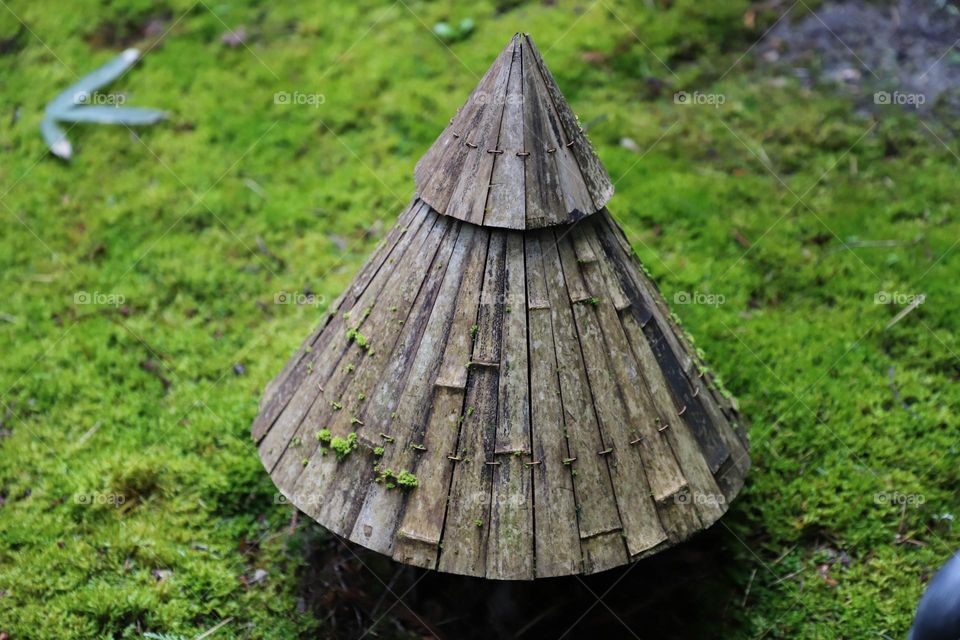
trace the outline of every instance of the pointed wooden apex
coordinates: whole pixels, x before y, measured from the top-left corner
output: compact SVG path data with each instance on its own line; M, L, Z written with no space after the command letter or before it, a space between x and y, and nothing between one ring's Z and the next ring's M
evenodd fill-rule
M535 229L571 223L601 210L613 195L614 186L529 35L517 33L492 65L446 129L416 165L415 180L419 197L439 213L482 226L515 229Z

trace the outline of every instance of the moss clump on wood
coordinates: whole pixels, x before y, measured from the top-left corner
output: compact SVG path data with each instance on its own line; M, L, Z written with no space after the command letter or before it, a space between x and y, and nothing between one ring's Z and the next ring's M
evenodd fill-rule
M338 461L345 459L350 453L356 449L358 445L357 440L357 433L351 432L345 437L332 437L329 446L336 456Z
M366 336L365 336L356 328L347 329L346 335L349 342L354 342L363 350L369 350L370 344Z
M412 490L420 484L417 478L412 472L406 470L394 471L390 469L379 470L376 480L376 482L384 484L387 489L399 488L403 490Z

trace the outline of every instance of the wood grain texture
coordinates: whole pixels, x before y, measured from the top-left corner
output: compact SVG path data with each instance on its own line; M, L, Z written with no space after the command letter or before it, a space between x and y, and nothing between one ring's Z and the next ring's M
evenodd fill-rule
M416 166L414 175L419 197L439 213L484 226L513 229L532 229L567 224L599 211L613 195L613 185L529 36L517 33L501 53L457 114Z
M604 205L614 189L530 38L518 35L511 41L416 170L418 193L356 276L266 390L250 432L263 463L283 497L333 532L404 563L463 575L521 580L601 571L635 561L683 541L717 521L741 489L750 464L747 436L735 402L716 383Z

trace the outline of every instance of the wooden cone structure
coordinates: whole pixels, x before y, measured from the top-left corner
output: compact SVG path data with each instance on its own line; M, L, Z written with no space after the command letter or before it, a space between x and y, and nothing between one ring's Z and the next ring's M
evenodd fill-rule
M418 194L325 320L267 389L252 431L262 461L282 494L301 510L337 534L406 563L447 572L498 579L524 579L594 572L621 565L674 545L717 521L741 487L749 466L746 438L732 401L720 393L605 206L613 186L528 35L516 35L415 170Z

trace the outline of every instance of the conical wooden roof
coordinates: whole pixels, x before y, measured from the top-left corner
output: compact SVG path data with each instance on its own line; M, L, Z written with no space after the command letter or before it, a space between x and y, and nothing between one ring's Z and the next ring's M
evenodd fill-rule
M596 572L635 560L677 543L717 521L738 492L749 467L746 439L733 402L719 392L613 219L604 208L570 223L563 208L553 210L559 222L527 228L501 228L503 209L486 207L488 220L478 223L441 211L420 192L322 323L267 389L252 431L261 459L280 491L304 512L334 532L405 563L456 573L498 579L519 579ZM528 37L515 37L492 71L530 50L541 78L549 77ZM552 102L557 112L569 110L560 96ZM420 162L418 181L429 181Z
M534 229L572 222L601 210L615 191L609 177L529 36L517 34L491 66L465 104L451 120L449 125L417 165L415 175L418 196L439 213L476 224L514 229Z

